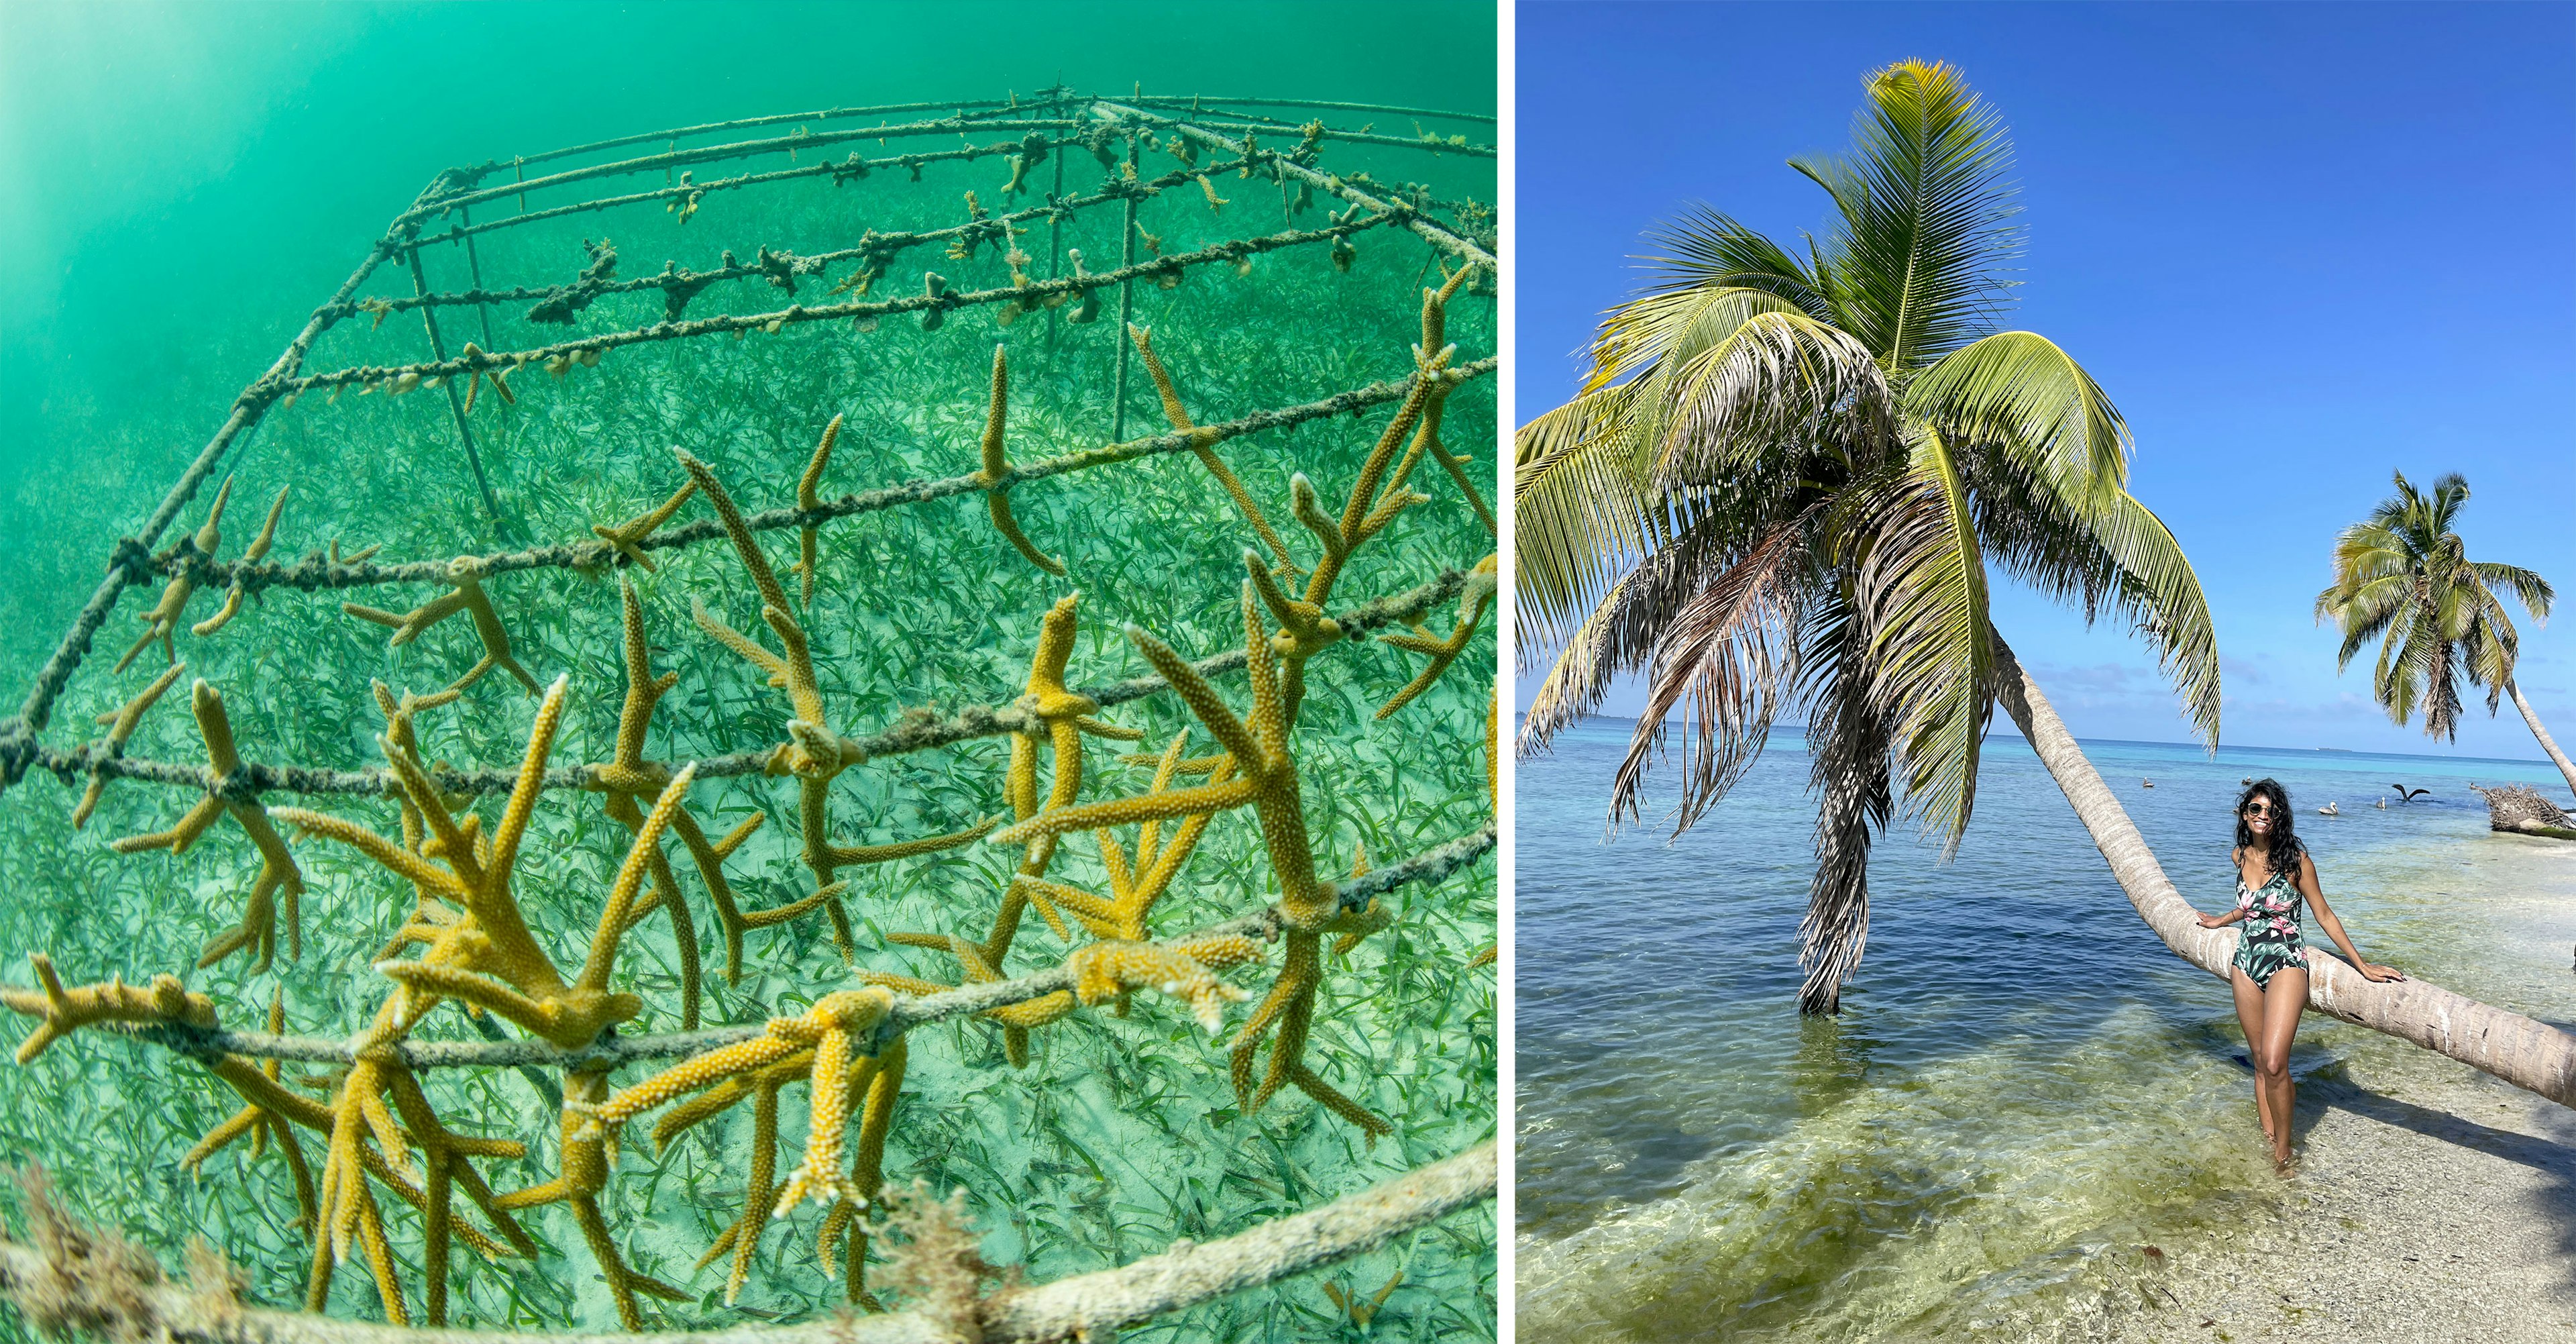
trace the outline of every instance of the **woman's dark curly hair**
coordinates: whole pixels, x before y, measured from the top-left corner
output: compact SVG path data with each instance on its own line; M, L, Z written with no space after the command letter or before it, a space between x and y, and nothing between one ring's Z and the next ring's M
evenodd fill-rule
M2235 844L2240 851L2263 853L2269 873L2296 873L2299 858L2304 852L2304 844L2295 836L2289 800L2285 789L2277 780L2267 777L2253 782L2241 795L2235 810ZM2245 818L2246 809L2259 797L2268 800L2272 817L2271 837L2268 848L2258 846Z

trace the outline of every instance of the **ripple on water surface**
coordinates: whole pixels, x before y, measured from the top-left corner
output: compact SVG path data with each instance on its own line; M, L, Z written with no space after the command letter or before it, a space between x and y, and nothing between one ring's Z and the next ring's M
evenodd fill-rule
M1653 831L1599 843L1609 782L1629 725L1596 720L1517 774L1519 1328L1527 1339L1974 1337L1982 1325L2126 1287L2111 1248L2177 1242L2277 1210L2282 1197L2253 1124L2242 1036L2225 986L2170 955L2138 919L2055 786L2017 738L1989 744L1973 829L1950 865L1904 834L1882 842L1873 861L1869 952L1838 1021L1800 1020L1796 939L1812 865L1807 756L1785 733L1724 805L1674 845ZM2545 764L2228 749L2216 759L2165 744L2087 743L2087 749L2189 900L2214 912L2232 901L2228 812L2246 775L2282 778L2321 862L2327 896L2363 952L2516 1011L2562 1017L2576 867L2542 842L2490 835L2466 780L2554 779ZM2464 1066L2310 1015L2292 1062L2303 1081L2339 1077L2350 1062L2374 1071L2464 1072ZM2370 804L2395 780L2435 785L2434 798L2381 810Z

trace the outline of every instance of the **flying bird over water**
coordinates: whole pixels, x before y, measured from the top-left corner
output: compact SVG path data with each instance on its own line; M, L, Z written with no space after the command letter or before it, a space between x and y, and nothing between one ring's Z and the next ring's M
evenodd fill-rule
M2411 801L2416 797L2428 795L2432 792L2429 788L2424 788L2409 790L2405 785L2393 783L2389 786L2396 791L2402 801Z

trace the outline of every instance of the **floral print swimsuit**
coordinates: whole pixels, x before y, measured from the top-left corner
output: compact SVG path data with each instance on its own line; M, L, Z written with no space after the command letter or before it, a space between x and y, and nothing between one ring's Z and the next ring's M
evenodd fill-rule
M2248 889L2240 875L2237 908L2248 912L2243 922L2243 934L2232 965L2244 970L2259 988L2266 988L2274 973L2287 968L2307 969L2299 927L2303 897L2287 873L2276 873L2258 889Z

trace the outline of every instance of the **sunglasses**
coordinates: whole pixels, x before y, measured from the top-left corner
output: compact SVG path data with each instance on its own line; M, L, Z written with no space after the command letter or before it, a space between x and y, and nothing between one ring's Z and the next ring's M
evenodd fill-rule
M2251 817L2267 818L2274 814L2268 803L2259 801L2244 808L2244 815Z

